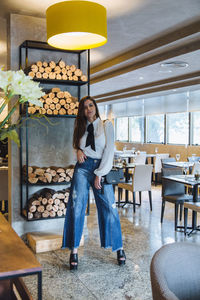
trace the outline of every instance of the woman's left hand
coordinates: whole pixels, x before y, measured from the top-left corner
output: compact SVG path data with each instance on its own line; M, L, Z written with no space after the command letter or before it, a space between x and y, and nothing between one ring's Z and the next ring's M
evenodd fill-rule
M95 178L94 185L96 189L101 189L102 188L101 183L101 176L96 176Z

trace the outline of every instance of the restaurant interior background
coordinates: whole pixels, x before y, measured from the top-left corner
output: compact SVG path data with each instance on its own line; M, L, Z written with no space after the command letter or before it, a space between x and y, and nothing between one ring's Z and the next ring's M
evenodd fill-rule
M189 1L126 1L126 5L120 0L112 4L107 1L100 2L108 8L108 41L106 45L96 49L92 49L90 54L91 74L90 80L91 86L90 94L98 101L102 119L108 118L113 119L115 126L116 148L122 150L125 142L128 149L135 148L141 150L145 150L150 153L154 153L157 146L158 152L169 153L173 157L177 151L181 154L181 159L185 160L194 153L199 156L200 137L198 133L200 128L200 104L199 100L200 92L200 71L199 48L200 42L199 35L200 21L198 17L200 5L198 0ZM46 41L45 9L51 1L44 1L40 3L25 1L21 5L20 1L1 1L0 31L1 35L0 46L0 65L4 65L8 69L18 70L18 47L25 39ZM12 197L16 200L10 207L13 227L21 234L29 229L16 211L19 209L18 204L19 179L17 169L18 161L18 150L15 144L11 144L9 151L10 172L15 174L10 181Z
M175 1L145 0L125 0L108 1L96 1L107 7L108 17L108 42L104 46L90 50L90 93L98 102L102 119L112 119L115 125L116 148L122 150L125 143L128 149L134 147L138 150L144 150L150 153L155 153L155 149L162 153L168 153L173 157L177 152L181 154L181 160L185 160L194 153L200 157L200 65L199 54L200 38L199 34L200 22L199 16L200 6L199 0L179 0ZM45 10L53 1L13 0L13 1L2 0L0 4L0 65L4 65L6 69L18 70L19 45L26 40L46 41L46 29ZM26 222L19 214L20 207L19 148L13 143L9 143L9 219L13 227L19 235L29 231L42 230L48 225L49 230L55 230L53 219L42 222ZM56 230L61 230L64 221L56 220ZM66 163L74 159L70 155Z
M145 151L148 155L148 163L152 163L157 154L167 155L185 162L190 158L200 158L200 0L92 0L105 6L107 10L108 42L104 45L90 50L90 60L84 53L81 59L81 67L86 71L89 63L89 86L83 85L79 96L84 96L89 92L96 99L102 119L110 119L113 123L115 131L115 149L123 156L129 155L133 161L139 152ZM119 270L114 253L97 249L98 233L96 209L92 198L90 204L90 213L85 219L83 239L84 246L79 249L79 274L70 274L68 266L68 249L60 251L56 238L61 242L65 215L39 220L28 220L28 197L27 188L34 193L46 186L28 184L28 174L22 176L22 165L45 167L56 166L65 167L76 162L72 146L73 127L75 118L59 118L59 122L54 124L46 123L46 127L38 123L28 129L27 134L22 130L23 147L19 147L9 140L7 145L0 144L0 167L3 172L7 167L8 175L8 221L19 237L18 241L27 243L27 233L37 232L35 236L50 233L56 241L47 245L49 247L56 245L58 250L35 254L43 269L43 292L45 299L119 299L149 300L151 296L150 263L153 255L163 245L175 242L186 242L198 247L200 240L199 234L184 235L184 231L174 230L175 212L173 203L167 203L163 224L160 217L163 208L162 185L151 184L151 179L161 179L154 176L149 178L152 194L153 210L149 206L151 191L148 190L147 197L142 196L142 204L134 211L128 200L128 193L123 192L124 198L118 208L122 227L123 242L127 257L125 268ZM0 65L6 70L19 70L20 55L19 47L25 40L46 42L46 8L60 0L45 0L41 1L29 0L0 0ZM33 59L49 60L52 56L56 61L65 60L65 54L50 52L48 57L38 50L30 52ZM25 282L35 298L37 293L36 286L38 282L27 276ZM126 185L131 173L128 164L124 164ZM47 188L53 188L56 192L61 189L61 185L56 186L49 184ZM12 260L3 259L5 269L7 273L7 264L12 264ZM0 115L0 123L8 111L6 108ZM11 243L13 239L8 235L4 238L5 246L7 241ZM25 262L32 263L32 259L22 255ZM8 224L0 214L1 225ZM69 91L76 91L75 84L69 87ZM192 168L183 165L185 173ZM19 110L14 115L15 121L19 116ZM194 188L197 192L200 180ZM21 261L17 258L12 266ZM7 246L3 252L7 256ZM19 270L25 270L20 264ZM197 228L192 224L192 231ZM183 219L180 223L183 230ZM71 65L76 60L72 58ZM159 167L161 172L161 157ZM192 191L190 186L186 191ZM191 211L188 220L191 221ZM0 104L2 94L0 90ZM22 55L25 62L26 56ZM26 177L27 182L22 180ZM17 250L21 249L15 245Z

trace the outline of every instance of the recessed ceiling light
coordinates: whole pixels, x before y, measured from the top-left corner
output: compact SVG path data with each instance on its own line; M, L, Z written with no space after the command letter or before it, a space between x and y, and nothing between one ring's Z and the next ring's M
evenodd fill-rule
M173 89L174 93L176 90L177 89Z
M142 80L145 78L142 76L140 76L139 79Z
M165 62L160 64L160 66L166 68L164 67L169 68L185 68L189 66L189 64L183 61L172 61L170 62Z

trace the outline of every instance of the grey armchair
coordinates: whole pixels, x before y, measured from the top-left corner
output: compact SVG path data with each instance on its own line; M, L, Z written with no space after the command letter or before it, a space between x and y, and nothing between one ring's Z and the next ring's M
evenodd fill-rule
M167 164L164 163L175 162L176 162L176 159L173 157L168 157L170 158L161 159L162 168L169 168L173 167Z
M190 243L174 243L172 244L168 244L160 248L154 255L151 262L150 271L152 292L153 300L200 300L200 274L199 270L200 262L200 246Z

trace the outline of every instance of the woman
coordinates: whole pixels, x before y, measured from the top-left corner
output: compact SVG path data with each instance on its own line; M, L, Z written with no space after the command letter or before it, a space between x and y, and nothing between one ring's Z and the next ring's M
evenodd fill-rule
M94 99L88 96L82 98L79 104L78 114L75 123L73 142L73 146L77 153L77 163L75 167L74 173L71 186L65 221L63 237L63 248L68 248L71 250L70 259L70 270L76 270L78 266L78 255L77 251L81 238L83 230L85 214L89 191L89 187L92 186L95 198L98 214L99 229L100 233L101 247L108 248L112 247L112 251L117 251L117 259L119 265L124 265L126 257L123 249L120 222L118 212L115 203L115 199L112 185L105 185L102 192L101 177L109 172L112 167L114 151L114 133L112 124L109 120L104 123L100 120L98 108Z

